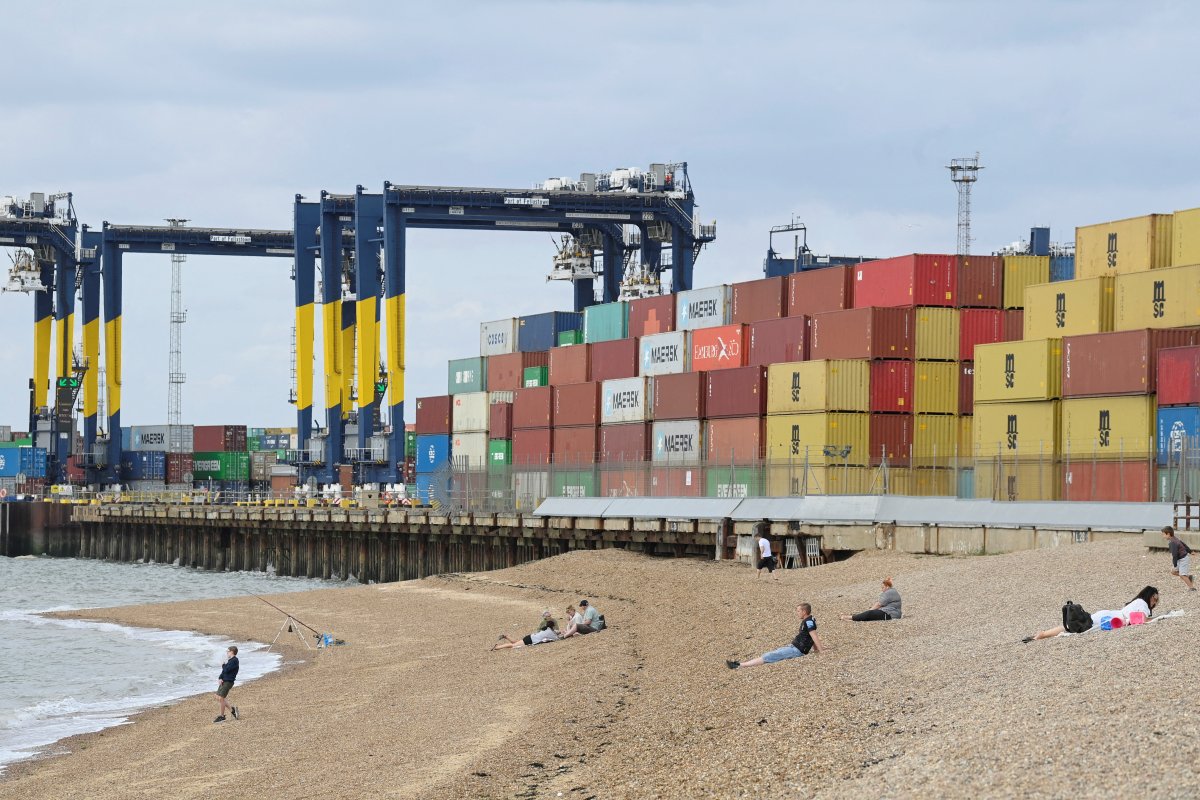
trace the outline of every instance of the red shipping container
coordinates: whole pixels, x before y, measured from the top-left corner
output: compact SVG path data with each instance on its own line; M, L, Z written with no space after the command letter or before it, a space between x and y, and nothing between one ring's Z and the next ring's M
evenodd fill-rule
M838 266L803 271L787 276L787 294L786 315L793 317L804 315L810 317L818 313L848 309L853 307L853 268L849 266Z
M416 406L415 431L421 434L451 434L451 396L417 397Z
M620 469L600 470L600 488L602 496L611 497L641 497L648 496L649 478L646 469Z
M489 416L489 438L496 439L510 439L513 428L513 403L495 403L490 405Z
M599 448L599 428L594 425L565 427L557 425L553 431L553 462L560 467L569 467L573 464L595 464Z
M870 412L894 412L911 413L913 409L914 363L910 361L894 360L872 361L870 375Z
M522 352L490 356L487 363L487 388L488 392L505 391L512 391L523 387L523 372L525 368L547 366L549 359L549 353L545 351L537 352Z
M627 423L623 424L600 426L600 460L605 463L618 462L640 462L649 460L652 441L651 423Z
M552 348L549 352L548 365L548 381L550 385L582 383L590 381L590 359L592 348L592 344L579 344Z
M869 460L871 466L880 466L886 454L888 466L907 466L911 460L913 437L913 418L911 414L889 414L871 413L869 423Z
M1157 375L1158 406L1185 405L1200 405L1200 347L1167 348L1159 351Z
M1085 461L1064 463L1062 467L1061 496L1062 500L1093 501L1151 502L1154 498L1155 480L1155 466L1153 460L1134 460L1130 461Z
M195 425L193 431L193 452L243 452L247 450L247 428L243 425Z
M812 318L810 333L810 355L812 359L907 359L913 356L913 310L909 308L858 308L850 310L818 314Z
M529 429L514 429L512 436L512 466L522 468L532 466L539 466L549 464L552 452L553 434L551 428L531 428Z
M191 483L193 480L194 458L192 453L168 453L166 457L166 482L172 484Z
M1063 337L1063 397L1078 397L1154 393L1156 385L1158 350L1200 344L1200 329L1193 328L1175 329L1142 329Z
M974 361L974 346L981 344L996 343L1009 340L1004 338L1004 312L996 309L963 309L960 313L960 344L959 361Z
M999 256L960 256L957 272L957 299L959 307L968 308L999 309L1002 305L1003 258Z
M600 424L600 384L595 382L554 386L554 417L556 425L564 427L589 425L595 426Z
M78 463L78 457L73 455L68 457L66 465L66 476L68 480L73 483L79 483L85 480L85 470Z
M629 301L628 336L634 337L674 331L675 315L675 294L668 294Z
M752 365L769 365L775 363L787 363L808 360L809 350L809 318L805 316L790 316L783 318L756 322L749 325L749 346L747 364Z
M766 410L766 366L750 366L736 369L712 371L708 373L705 400L706 418L714 418L756 416L764 414Z
M672 467L670 468L655 468L651 470L650 491L651 496L658 497L696 497L704 495L705 489L702 470L698 467Z
M880 307L955 306L958 266L958 256L915 254L862 263L854 267L855 280L853 292L855 308Z
M775 277L740 283L732 284L732 300L731 323L750 323L762 320L776 319L785 316L787 281L786 277Z
M724 369L740 367L746 364L746 326L742 324L694 330L691 334L692 371L703 371Z
M763 458L764 433L764 418L760 416L753 417L729 418L710 420L705 423L705 437L706 456L711 465L743 464L756 462Z
M591 373L588 380L596 382L613 379L634 377L638 376L639 358L639 340L633 337L591 344Z
M700 419L705 416L705 401L707 389L707 372L690 372L686 373L665 375L652 377L653 415L654 420L675 420Z
M1004 310L1002 341L1022 341L1024 334L1023 325L1024 311L1023 309Z
M974 362L960 362L959 396L959 415L973 415L974 409Z
M553 403L552 398L553 386L521 388L514 392L513 415L513 429L549 428L553 422Z

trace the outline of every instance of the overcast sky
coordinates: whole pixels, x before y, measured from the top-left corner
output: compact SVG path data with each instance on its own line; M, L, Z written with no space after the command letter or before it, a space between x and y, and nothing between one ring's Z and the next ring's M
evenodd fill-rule
M5 124L0 127L0 196L72 190L81 221L156 224L166 217L184 217L198 225L291 228L292 197L395 183L523 187L549 177L686 159L703 219L718 221L718 239L697 260L696 286L760 278L769 227L796 215L809 226L809 244L820 253L891 255L909 252L954 252L956 196L944 165L979 150L985 167L973 197L976 252L988 252L1024 237L1032 225L1051 225L1054 241L1071 241L1075 225L1200 205L1199 123L1192 82L1200 72L1200 8L1189 2L572 3L321 3L22 3L4 10ZM288 398L293 297L287 259L192 258L185 269L184 418L195 423L295 424ZM417 232L408 237L408 398L446 393L446 359L477 354L479 321L572 307L570 287L544 281L553 251L548 234ZM166 422L170 259L144 255L125 258L123 421L128 425ZM0 423L25 428L32 354L32 299L5 293L0 296Z

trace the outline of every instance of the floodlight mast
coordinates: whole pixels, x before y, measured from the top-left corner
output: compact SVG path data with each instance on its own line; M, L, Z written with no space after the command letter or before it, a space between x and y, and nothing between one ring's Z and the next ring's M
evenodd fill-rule
M947 168L951 171L951 179L957 187L958 199L957 232L957 254L961 256L969 255L972 240L971 233L971 191L979 170L984 169L979 163L981 155L977 152L973 157L955 158Z

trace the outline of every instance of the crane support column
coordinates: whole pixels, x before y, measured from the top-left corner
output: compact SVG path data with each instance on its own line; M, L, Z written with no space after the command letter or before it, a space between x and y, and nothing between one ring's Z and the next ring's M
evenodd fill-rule
M692 289L694 253L689 233L678 226L672 226L672 292L675 293Z
M341 240L342 224L339 217L339 211L330 201L326 193L322 192L321 208L320 247L322 278L324 369L324 386L327 427L323 469L319 481L328 485L337 481L337 465L341 460L344 447L344 430L343 407L345 384L343 377L344 363L342 326L343 322L342 301L342 255Z
M74 259L61 253L55 253L55 386L59 387L59 380L72 378L74 374L73 365L75 306L75 281L76 275ZM55 461L54 470L54 479L59 480L65 477L66 462L71 452L73 442L71 421L74 417L73 401L70 408L70 416L65 425L57 415L61 388L56 388L51 394L53 409L52 426L55 436L50 451Z
M296 195L294 209L295 323L296 395L298 443L301 451L309 451L312 432L312 408L315 293L316 236L320 220L319 204L303 202L302 196Z
M386 328L386 354L388 369L388 382L387 393L392 429L389 440L388 466L384 482L399 482L405 455L405 421L404 410L405 368L405 271L406 225L399 205L385 203L383 209L383 247L385 276L384 281ZM385 198L388 191L385 183Z
M358 344L357 397L359 430L357 442L353 446L365 452L370 446L382 393L376 391L379 354L380 241L378 230L382 222L382 195L365 194L361 185L356 188L355 205L354 238ZM363 475L364 482L374 482Z
M120 481L121 441L121 425L122 343L121 331L122 321L122 255L117 245L106 237L102 251L105 359L106 363L106 390L108 422L107 474L115 481Z
M54 303L50 288L53 284L53 268L51 263L39 260L40 280L45 289L34 293L34 349L32 414L38 408L47 406L53 325ZM31 417L29 430L36 431L36 420Z
M83 264L83 276L81 306L82 320L82 341L86 370L83 377L83 395L84 413L83 428L84 454L93 453L98 430L98 376L100 364L100 296L101 270L99 260L94 256ZM82 244L85 250L95 253L99 247L99 235L84 230Z
M603 302L607 303L616 302L620 296L620 290L623 277L623 240L615 235L606 235L603 239L603 249L602 253L604 276Z

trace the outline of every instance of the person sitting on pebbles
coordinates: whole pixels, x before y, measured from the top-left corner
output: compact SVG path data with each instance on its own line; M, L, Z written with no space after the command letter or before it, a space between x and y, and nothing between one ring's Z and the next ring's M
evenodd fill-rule
M1105 617L1113 618L1120 617L1127 622L1131 614L1137 612L1141 613L1147 622L1151 617L1154 609L1158 604L1159 596L1157 588L1152 586L1146 586L1139 592L1137 596L1120 610L1105 610L1091 613L1091 625L1095 628L1100 628ZM1034 635L1025 637L1022 641L1027 644L1033 641L1056 637L1066 632L1066 627L1061 625L1039 632Z
M579 609L570 620L567 628L561 635L565 638L597 632L604 629L606 625L604 618L585 598L579 602Z
M826 650L817 635L817 625L810 603L804 602L798 605L795 612L800 623L799 632L791 643L744 662L733 660L726 660L726 666L732 670L743 669L800 657L813 652L820 654Z
M491 651L529 646L557 641L560 637L557 622L551 618L546 622L546 626L531 634L527 634L521 640L514 639L505 634L501 634L497 643L492 646Z
M892 577L885 577L882 581L883 591L878 601L871 609L852 615L844 615L839 618L845 621L883 621L902 618L900 593L894 587Z

